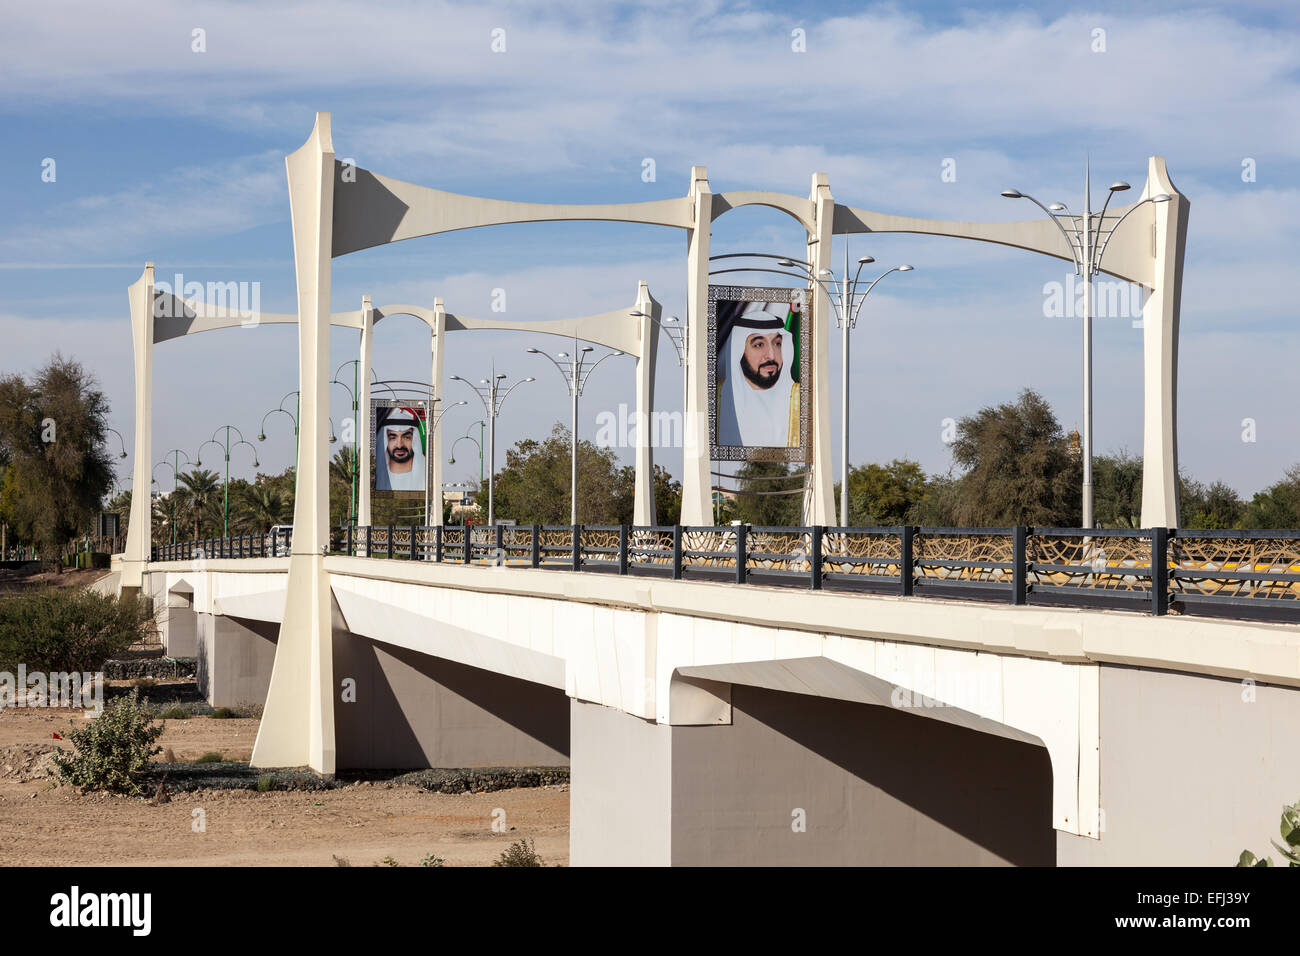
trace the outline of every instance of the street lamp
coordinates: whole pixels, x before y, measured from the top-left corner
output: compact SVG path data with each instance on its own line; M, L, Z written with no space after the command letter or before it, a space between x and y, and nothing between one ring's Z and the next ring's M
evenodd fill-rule
M195 467L201 467L201 450L210 442L224 448L225 478L223 489L223 538L228 537L229 494L228 495L230 449L242 444L248 446L254 455L253 467L259 467L255 448L251 443L244 439L239 429L231 425L223 425L217 427L212 438L200 445L196 457ZM233 429L239 436L239 440L232 446L230 442L230 433ZM224 429L224 441L217 441L215 435Z
M119 458L124 459L128 456L125 447L125 442L121 433L110 427L106 427L106 431L111 432L119 438L122 448Z
M1000 195L1013 199L1027 199L1044 211L1061 232L1071 253L1071 257L1083 285L1082 323L1083 343L1083 404L1081 446L1083 466L1082 489L1082 525L1086 530L1093 527L1092 407L1092 277L1100 270L1102 258L1111 237L1123 221L1136 210L1147 203L1161 203L1170 201L1172 196L1162 193L1145 198L1133 206L1110 227L1105 229L1106 210L1114 194L1131 189L1127 182L1117 181L1110 185L1106 199L1094 225L1091 204L1090 167L1085 162L1084 204L1082 216L1072 216L1064 203L1052 203L1050 207L1016 189L1004 189ZM1069 229L1062 225L1062 217L1068 221Z
M351 523L355 526L357 521L358 475L359 469L357 424L359 381L359 358L343 363L335 370L332 382L345 388L351 400L353 441L352 446L353 455L351 491ZM354 365L354 381L351 387L338 379L338 371L348 365Z
M682 413L685 417L689 383L686 370L687 361L689 356L689 341L685 322L680 322L677 316L667 316L661 320L639 310L630 312L631 316L641 318L650 318L667 336L673 347L677 357L679 366L683 371L683 398Z
M164 458L159 464L165 464L172 468L173 474L173 496L169 503L170 514L173 536L173 544L177 544L177 532L175 518L175 501L174 496L177 490L179 470L179 456L186 454L179 448L174 448L165 453ZM168 454L173 455L173 460L169 462L165 459ZM187 454L187 464L192 464ZM158 465L154 465L155 472Z
M590 346L579 347L575 336L573 353L559 352L555 358L535 348L528 348L527 353L544 356L555 366L562 376L572 401L571 501L571 525L577 525L577 506L578 416L579 400L593 370L607 358L625 355L620 351L612 351L593 362L588 362L588 355L595 350ZM557 363L556 358L567 360L566 364Z
M283 407L285 401L291 395L298 396L298 391L293 391L286 394L281 400L278 407L269 411L264 415L259 428L258 441L263 443L267 437L265 433L265 422L273 414L283 414L290 418L293 425L296 446L295 453L295 469L297 465L297 441L299 430L298 416ZM328 440L331 444L336 442L337 438L332 417L326 416L329 423L329 436Z
M535 381L534 377L527 377L511 386L501 395L500 390L500 380L508 376L503 373L496 373L494 365L490 379L480 379L480 385L475 385L456 375L450 376L450 380L460 382L471 388L482 402L488 421L489 450L488 485L489 490L488 525L495 525L494 502L495 440L495 422L502 406L511 393L522 384Z
M848 238L846 234L844 245L844 262L843 273L838 282L830 269L820 269L814 277L810 264L798 260L784 259L777 261L780 266L799 269L822 286L836 312L837 323L842 331L841 450L840 520L842 525L850 526L849 491L850 351L850 332L856 325L857 318L866 299L878 282L891 273L913 271L913 265L904 264L891 268L869 283L864 291L859 291L863 266L876 262L872 256L859 257L852 281L848 280L849 262ZM838 297L832 290L838 287Z

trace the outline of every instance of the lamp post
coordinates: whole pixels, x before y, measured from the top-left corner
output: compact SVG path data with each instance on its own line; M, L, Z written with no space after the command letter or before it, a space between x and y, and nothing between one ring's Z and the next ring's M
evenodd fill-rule
M172 528L173 544L177 544L177 530L175 520L175 503L174 496L177 490L179 470L179 456L185 454L181 449L173 448L164 454L164 458L159 464L165 464L172 468L173 474L173 489L172 498L169 503L170 521ZM165 455L173 455L173 460L168 462ZM192 463L186 454L187 465ZM157 464L153 469L156 471Z
M118 457L121 459L127 458L127 453L125 447L125 442L121 433L110 427L106 427L106 431L112 433L118 437L121 444L121 451Z
M459 437L452 443L448 464L455 465L454 450L456 445L463 440L468 440L475 444L478 450L480 467L479 485L480 489L484 480L483 467L483 445L484 429L486 425L486 421L480 420L470 424L465 435ZM480 427L480 435L478 439L473 438L469 433L469 429L476 425Z
M683 369L683 397L682 414L686 415L686 405L689 388L689 382L686 376L686 366L689 353L689 339L687 334L686 323L679 321L678 316L667 316L661 320L638 310L629 314L634 317L651 319L666 335L673 346L678 361L679 367Z
M814 278L810 264L799 260L785 259L779 260L779 265L801 269L807 276L821 284L836 313L836 319L842 333L841 447L840 521L843 526L850 525L848 478L849 474L850 370L850 332L856 325L857 318L866 299L877 284L886 276L896 272L910 272L915 268L908 264L902 264L886 271L869 283L864 291L859 291L863 266L876 262L872 256L859 257L852 281L848 280L849 264L848 238L846 234L844 244L844 263L842 275L837 279L830 269L821 269Z
M1168 202L1172 197L1163 193L1144 198L1132 207L1109 228L1105 226L1106 209L1116 193L1130 190L1129 182L1120 181L1112 182L1100 213L1094 218L1091 208L1090 167L1085 161L1084 204L1081 216L1072 215L1065 204L1059 202L1046 206L1033 197L1015 189L1006 189L1000 194L1007 198L1029 200L1045 212L1061 232L1071 253L1076 272L1082 279L1082 350L1083 402L1081 446L1083 467L1082 486L1082 527L1088 530L1094 526L1092 448L1092 278L1100 269L1106 246L1119 225L1137 209L1146 204ZM1062 218L1068 222L1069 229L1062 225Z
M555 366L562 376L572 401L571 424L571 525L577 525L577 504L578 418L579 400L591 374L597 366L610 357L625 355L622 351L612 351L593 362L588 362L588 356L595 350L590 346L578 347L578 341L575 336L572 354L564 352L557 353L555 358L535 348L528 348L527 353L544 356ZM556 358L566 360L565 364L557 363Z
M294 391L286 394L282 399L278 407L267 412L263 417L259 430L258 441L263 443L267 437L265 433L265 421L273 414L283 414L290 418L293 425L295 440L295 469L297 465L297 440L299 431L298 416L283 407L284 401L291 395L298 396L298 392ZM328 440L331 444L337 441L332 417L326 417L329 423L330 431Z
M355 526L357 522L358 476L359 469L357 424L360 359L356 359L343 363L336 369L331 382L345 388L349 395L351 401L353 438L352 447L353 454L350 509L351 517L351 523ZM338 379L338 371L348 365L354 366L354 381L351 387Z
M229 481L230 441L230 434L232 430L239 435L239 439L232 447L237 447L241 444L248 446L254 455L253 467L259 467L255 448L251 443L244 439L239 429L231 425L223 425L217 427L212 438L200 445L196 457L195 467L201 467L201 451L209 442L223 447L225 467L225 479L223 489L223 538L228 536L229 496L228 491ZM217 441L214 436L224 429L224 441Z
M488 439L489 449L488 472L489 503L488 508L488 523L490 527L495 524L494 501L495 445L495 422L502 406L511 393L522 384L535 381L534 377L527 377L511 386L502 394L500 390L500 381L508 376L504 373L496 373L493 365L490 378L480 379L480 384L476 386L456 375L450 376L450 380L460 382L471 388L483 404L488 423Z

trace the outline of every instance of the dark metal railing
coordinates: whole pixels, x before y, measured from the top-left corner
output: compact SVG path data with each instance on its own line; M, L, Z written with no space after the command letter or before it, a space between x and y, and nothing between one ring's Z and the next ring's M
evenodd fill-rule
M508 566L776 585L1053 606L1102 607L1163 615L1170 611L1300 621L1300 532L1137 529L864 527L663 526L599 525L440 526L385 525L331 528L328 551L333 555L440 563ZM290 529L277 532L155 546L154 561L286 557L293 551Z

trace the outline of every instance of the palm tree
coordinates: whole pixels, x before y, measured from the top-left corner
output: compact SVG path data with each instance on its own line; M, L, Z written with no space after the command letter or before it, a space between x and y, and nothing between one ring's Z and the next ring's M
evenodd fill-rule
M215 520L222 493L221 477L214 471L194 469L180 476L180 486L177 490L179 513L193 524L194 540L201 538L201 529L205 520Z
M287 523L289 513L288 501L278 488L260 482L244 489L239 499L237 521L241 529L259 533L269 531L274 525Z

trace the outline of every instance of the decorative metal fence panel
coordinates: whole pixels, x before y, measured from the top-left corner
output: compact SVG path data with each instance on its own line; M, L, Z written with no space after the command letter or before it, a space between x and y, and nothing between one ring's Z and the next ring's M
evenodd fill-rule
M1126 529L848 527L656 526L387 526L353 527L331 527L327 553L398 560L597 571L755 584L805 583L810 588L858 589L907 595L916 593L992 600L1146 609L1153 613L1214 613L1239 617L1259 616L1300 621L1300 532ZM151 560L182 562L289 556L292 542L289 528L277 532L156 545Z

